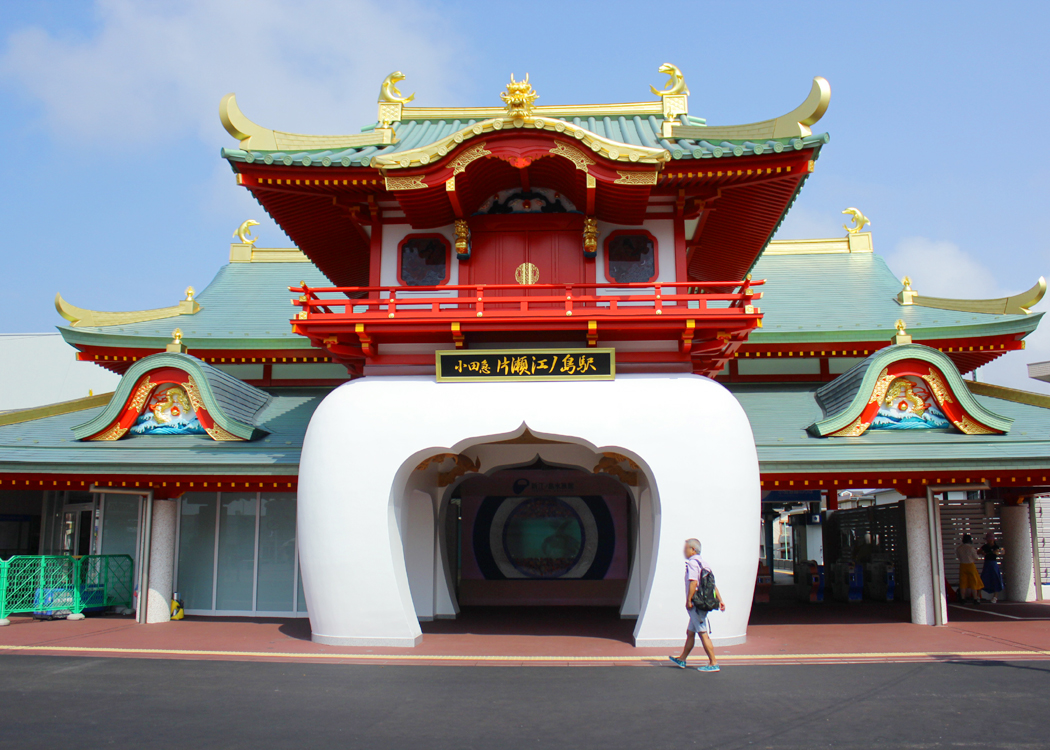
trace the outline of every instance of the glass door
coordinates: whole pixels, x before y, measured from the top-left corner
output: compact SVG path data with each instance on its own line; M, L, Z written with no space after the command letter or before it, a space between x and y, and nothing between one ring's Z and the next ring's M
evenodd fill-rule
M66 504L63 509L63 516L60 554L80 556L93 554L98 530L98 515L97 502L87 503Z

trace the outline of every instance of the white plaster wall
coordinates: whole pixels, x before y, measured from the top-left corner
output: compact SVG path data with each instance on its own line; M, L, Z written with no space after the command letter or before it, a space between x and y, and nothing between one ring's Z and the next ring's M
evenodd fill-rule
M166 622L170 621L170 611L173 589L176 527L178 504L176 500L164 500L154 499L153 506L150 560L146 620L147 624Z
M632 562L628 586L620 612L621 617L629 618L638 616L641 610L643 592L648 583L647 577L652 568L652 554L654 535L654 518L650 491L647 487L639 493L637 508L637 544Z
M682 642L685 626L682 541L694 535L703 541L705 558L715 571L728 611L711 615L715 641L725 643L744 641L754 584L754 562L759 550L752 531L759 518L759 479L757 457L748 419L733 395L712 380L694 375L625 375L613 381L519 383L436 383L432 378L404 376L366 378L347 383L332 392L314 413L305 440L300 468L298 513L301 564L314 641L341 645L416 645L421 639L403 549L397 509L416 465L429 455L459 450L489 436L498 439L519 434L525 424L536 435L585 444L589 450L616 450L639 462L652 489L653 551L635 633L636 646L668 646ZM659 415L675 415L680 426L670 431Z
M434 585L435 579L434 564L435 560L434 547L436 539L433 500L428 493L414 489L409 495L402 510L401 535L403 543L405 564L408 575L412 600L417 617L421 620L432 620L434 616Z

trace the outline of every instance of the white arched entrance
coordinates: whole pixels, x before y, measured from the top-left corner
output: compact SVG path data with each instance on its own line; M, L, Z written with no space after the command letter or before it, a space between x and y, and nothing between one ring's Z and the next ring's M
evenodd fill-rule
M305 438L299 477L299 531L301 564L314 641L338 645L413 646L421 640L419 617L454 615L455 609L435 544L434 520L441 514L440 498L418 467L429 458L445 453L470 456L470 447L512 438L528 428L533 434L592 456L613 451L634 459L643 475L636 500L639 513L635 561L622 610L625 615L638 614L634 635L638 647L680 644L685 626L682 541L694 535L704 541L704 556L716 573L728 611L713 618L715 642L741 642L745 637L755 577L760 494L757 458L747 417L731 393L710 379L691 375L624 375L612 381L501 383L438 383L428 377L377 377L351 381L330 394L315 412ZM427 580L435 582L431 594L425 592Z

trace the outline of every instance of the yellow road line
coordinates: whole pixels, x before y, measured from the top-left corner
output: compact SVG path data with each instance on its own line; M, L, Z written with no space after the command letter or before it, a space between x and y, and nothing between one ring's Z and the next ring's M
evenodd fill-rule
M478 662L660 662L667 660L665 656L549 656L394 654L352 654L271 652L171 649L22 645L0 645L0 651L35 651L69 653L163 655L180 656L253 657L334 660ZM1033 657L1050 657L1050 650L1000 650L992 651L905 652L861 652L814 654L758 654L736 655L728 654L719 656L720 661L779 661L824 660L926 658Z

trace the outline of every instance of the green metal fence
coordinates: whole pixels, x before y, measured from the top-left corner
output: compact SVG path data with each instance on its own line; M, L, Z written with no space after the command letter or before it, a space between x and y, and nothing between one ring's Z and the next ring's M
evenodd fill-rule
M132 607L134 563L129 555L93 555L77 557L53 555L40 556L14 556L5 561L0 560L0 619L6 619L10 613L31 612L45 615L78 614L88 609L119 606Z

